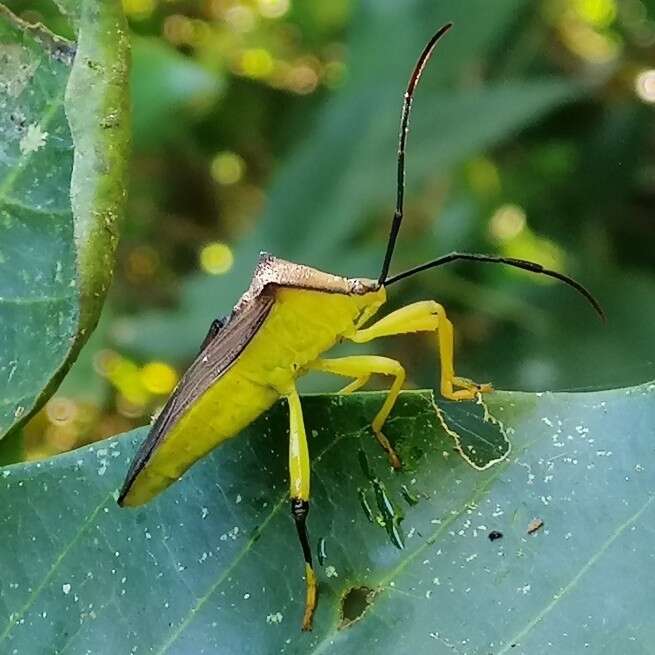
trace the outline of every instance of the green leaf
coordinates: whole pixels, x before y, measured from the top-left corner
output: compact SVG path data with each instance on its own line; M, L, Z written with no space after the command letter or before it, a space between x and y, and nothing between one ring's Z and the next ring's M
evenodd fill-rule
M1 496L3 534L0 651L34 653L34 643L48 644L49 652L100 655L128 652L179 655L205 652L222 654L408 652L443 654L462 653L648 653L655 637L653 586L645 578L655 556L655 484L654 474L655 384L626 389L581 394L529 394L497 392L487 397L488 411L502 422L513 446L510 455L484 471L475 470L454 451L455 441L442 429L429 392L405 392L386 429L403 457L404 469L394 474L366 426L381 403L381 394L305 397L303 401L313 463L312 498L309 526L313 544L323 543L326 558L318 568L321 597L312 634L299 631L304 595L301 558L287 502L287 410L282 404L199 464L186 477L149 504L135 510L118 508L114 499L136 445L145 436L145 430L42 462L4 468ZM502 444L500 433L480 435L481 419L476 404L438 403L452 430L469 433L471 447ZM533 518L544 522L542 528L528 535ZM492 542L487 536L494 530L504 535Z
M0 251L0 436L25 420L51 395L95 326L110 280L124 201L128 135L127 44L119 1L87 0L79 6L78 41L76 45L54 36L42 27L25 24L0 5L0 149L0 225L2 229Z

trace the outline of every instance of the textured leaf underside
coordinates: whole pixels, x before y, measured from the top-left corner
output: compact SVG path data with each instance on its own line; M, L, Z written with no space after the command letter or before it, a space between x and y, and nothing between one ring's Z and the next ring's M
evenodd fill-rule
M102 3L88 0L82 4L77 46L47 32L44 28L27 25L0 6L0 437L25 420L53 391L95 325L112 273L117 224L123 208L127 141L127 50L119 6L114 0Z
M486 405L438 403L441 420L429 392L405 392L386 429L401 454L405 469L394 474L367 427L382 399L380 394L304 397L303 401L313 465L310 531L315 550L320 543L326 557L318 567L321 595L313 633L299 632L303 601L302 561L288 510L286 460L287 411L283 403L196 466L186 477L145 507L119 510L114 499L137 443L145 436L145 429L46 461L9 467L3 472L0 567L4 572L0 597L0 652L33 652L29 644L44 643L55 653L227 654L409 652L445 655L472 653L618 653L633 655L649 652L655 633L651 609L655 603L655 588L643 579L655 557L653 446L655 385L586 394L526 394L494 392ZM342 617L342 599L353 587L360 588L360 608L346 607L350 619L366 608L360 619L350 623ZM496 464L480 472L457 454L459 446L480 469L484 459L505 453ZM500 423L490 430L484 408ZM503 538L488 539L493 530Z

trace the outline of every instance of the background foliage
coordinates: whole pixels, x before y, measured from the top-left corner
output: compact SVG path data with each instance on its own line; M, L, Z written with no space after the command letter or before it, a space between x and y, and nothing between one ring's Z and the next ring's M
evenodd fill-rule
M28 458L54 453L144 423L169 391L215 315L225 314L245 287L259 249L347 275L376 275L392 207L396 130L402 90L416 54L435 26L454 19L456 27L441 45L417 95L408 156L408 214L395 263L396 270L455 248L530 257L575 275L593 289L608 310L609 324L604 328L572 293L524 274L485 267L461 266L419 278L394 291L392 305L430 296L445 303L457 328L459 367L462 373L504 388L548 389L618 386L653 378L651 326L655 320L655 283L652 254L655 183L652 61L655 53L655 14L652 0L559 0L482 2L376 2L274 0L183 2L124 0L132 31L133 151L128 212L114 284L98 330L59 392L25 429ZM383 347L406 363L412 385L434 387L433 344L426 338L397 338ZM51 3L15 0L8 5L26 20L43 22L62 35L73 34ZM308 389L324 388L324 381L307 381Z

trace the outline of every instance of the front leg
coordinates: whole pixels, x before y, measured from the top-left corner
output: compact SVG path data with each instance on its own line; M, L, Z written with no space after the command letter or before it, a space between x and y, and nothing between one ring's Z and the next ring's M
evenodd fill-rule
M399 309L378 321L371 326L357 331L350 339L356 343L364 343L380 337L424 331L437 333L437 342L441 363L441 393L445 398L453 400L470 400L476 398L479 393L486 393L493 390L491 384L479 384L467 379L455 375L453 359L453 327L445 312L443 306L433 301L421 301Z
M313 566L311 549L306 526L306 520L309 510L310 480L310 463L305 429L300 400L295 386L285 394L289 405L290 423L289 462L291 511L295 523L305 563L306 598L302 629L306 631L312 629L312 621L317 602L318 587L315 572Z

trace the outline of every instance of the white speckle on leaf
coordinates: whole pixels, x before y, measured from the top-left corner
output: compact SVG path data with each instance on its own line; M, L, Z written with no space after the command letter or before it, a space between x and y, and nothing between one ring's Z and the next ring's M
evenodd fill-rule
M278 612L267 615L266 620L267 624L279 624L283 621L283 616L281 612Z
M338 577L338 573L335 568L334 566L330 565L331 566L327 566L325 570L326 574L327 577L330 578L334 577L334 578Z
M26 132L21 139L19 143L20 150L23 155L30 154L37 151L45 146L48 135L48 133L43 131L38 124L35 123L28 126Z
M238 536L239 532L239 528L238 526L234 526L233 528L226 533L223 534L218 538L222 541L227 541L228 538L232 540L236 540Z
M18 44L2 44L0 47L0 56L3 62L2 68L0 71L0 90L5 92L10 96L17 97L24 91L34 74L39 65L39 60L31 61L31 57L28 49Z
M62 590L65 595L66 595L70 592L71 588L71 585L68 583L62 585Z
M209 513L208 508L206 507L202 507L201 510L201 517L202 519L206 519Z

